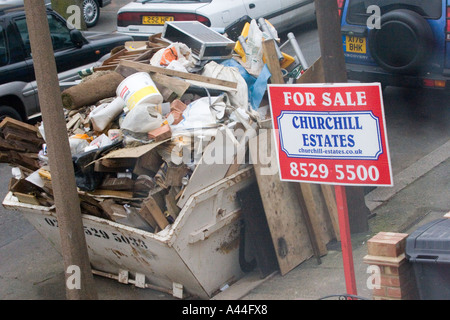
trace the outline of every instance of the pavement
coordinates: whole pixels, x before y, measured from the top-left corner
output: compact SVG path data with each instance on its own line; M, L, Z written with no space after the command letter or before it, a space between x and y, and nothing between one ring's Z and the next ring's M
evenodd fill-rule
M371 290L367 287L368 272L362 258L367 254L366 242L379 231L401 232L410 233L419 226L429 221L440 218L450 210L449 183L448 174L450 166L450 139L440 147L394 175L394 188L377 188L366 194L365 201L371 212L368 231L352 235L353 257L358 294L360 298L371 299ZM61 255L20 214L3 209L1 218L0 255L0 300L65 300L64 274ZM345 280L340 243L331 241L328 246L328 253L320 259L320 265L315 257L307 260L282 277L278 271L262 279L257 271L250 273L224 291L215 296L211 300L317 300L326 297L346 293ZM139 289L133 285L121 284L115 280L94 275L99 300L178 300L168 294L150 289ZM10 166L0 165L0 175L10 174ZM0 193L5 195L7 186L2 185Z

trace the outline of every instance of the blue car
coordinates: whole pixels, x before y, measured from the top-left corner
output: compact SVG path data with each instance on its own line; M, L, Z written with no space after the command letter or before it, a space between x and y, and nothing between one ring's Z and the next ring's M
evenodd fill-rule
M363 82L380 82L382 86L419 87L446 89L450 88L450 0L429 0L425 1L413 0L338 0L339 11L341 18L341 27L343 46L347 69L348 79Z

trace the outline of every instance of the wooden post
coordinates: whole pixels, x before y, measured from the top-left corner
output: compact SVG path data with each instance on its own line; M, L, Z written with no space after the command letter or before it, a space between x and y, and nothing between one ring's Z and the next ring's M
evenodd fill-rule
M55 60L52 45L44 1L25 0L24 3L37 83L46 139L48 146L49 162L51 173L58 224L60 230L62 254L66 271L74 269L74 273L66 273L66 295L69 300L96 299L97 295L95 288L86 245L79 200L64 116Z
M325 83L332 83L347 82L347 76L342 44L338 12L337 1L333 0L315 0L315 4L319 37L324 70ZM354 270L351 239L349 224L347 202L346 194L344 186L335 186L336 199L339 216L339 222L342 252L343 258L344 272L346 280L347 293L351 295L356 295L357 291Z

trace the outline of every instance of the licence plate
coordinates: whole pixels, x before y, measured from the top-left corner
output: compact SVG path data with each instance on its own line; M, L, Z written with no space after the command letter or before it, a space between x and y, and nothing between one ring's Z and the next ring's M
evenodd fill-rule
M348 52L366 54L366 38L351 36L346 36L346 52Z
M174 21L174 17L172 16L143 16L142 19L142 24L153 25L162 25L167 21Z

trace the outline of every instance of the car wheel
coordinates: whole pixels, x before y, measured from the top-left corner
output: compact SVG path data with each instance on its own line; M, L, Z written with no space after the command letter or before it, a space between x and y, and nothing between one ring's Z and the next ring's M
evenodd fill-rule
M2 105L0 107L0 122L3 121L4 118L9 117L20 121L24 121L23 120L19 112L10 106Z
M433 34L431 28L425 19L420 15L414 11L403 9L388 12L382 16L380 29L373 29L370 33L368 38L370 51L373 58L381 67L388 71L396 73L416 73L420 72L420 67L426 66L433 40Z
M83 12L84 18L86 25L88 28L92 27L96 25L99 19L100 15L100 8L99 3L95 0L84 0L83 3Z

